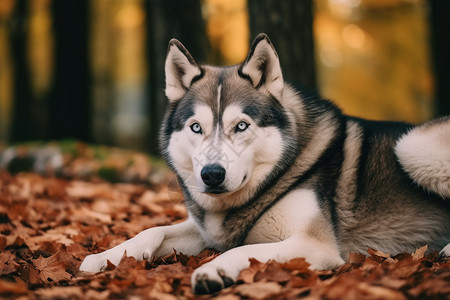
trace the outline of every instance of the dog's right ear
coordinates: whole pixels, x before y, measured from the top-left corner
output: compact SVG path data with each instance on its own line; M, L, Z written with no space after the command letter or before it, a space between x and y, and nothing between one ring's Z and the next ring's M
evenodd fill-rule
M166 82L165 93L167 98L171 102L181 99L186 92L195 77L199 76L203 73L200 68L187 50L182 44L182 43L175 39L171 39L168 46L168 51L165 64L165 78Z
M239 72L244 76L248 76L253 84L255 88L265 90L274 96L278 99L281 99L284 82L279 59L275 49L269 38L266 34L260 33L255 39L252 44L248 55L245 61L240 67Z

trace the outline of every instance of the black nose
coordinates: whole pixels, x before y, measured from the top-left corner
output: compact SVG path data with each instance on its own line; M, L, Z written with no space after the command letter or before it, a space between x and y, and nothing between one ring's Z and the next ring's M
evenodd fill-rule
M201 171L201 177L203 181L207 186L212 187L217 187L223 182L225 178L226 170L221 166L217 164L211 164L213 165L208 165L204 167Z

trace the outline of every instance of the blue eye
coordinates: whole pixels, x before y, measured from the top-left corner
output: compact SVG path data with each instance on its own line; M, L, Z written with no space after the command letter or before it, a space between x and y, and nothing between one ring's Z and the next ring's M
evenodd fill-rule
M240 121L236 126L235 128L235 132L242 132L246 130L250 125L249 123L248 125L248 123L244 121Z
M193 132L197 134L202 134L202 130L201 126L197 123L195 123L190 126L190 127Z

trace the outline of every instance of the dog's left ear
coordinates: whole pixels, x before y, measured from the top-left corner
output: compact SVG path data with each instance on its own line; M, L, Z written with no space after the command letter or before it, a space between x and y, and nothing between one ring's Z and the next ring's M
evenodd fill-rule
M280 99L284 83L280 64L278 56L269 38L266 34L262 33L257 36L253 42L248 55L246 59L239 69L241 74L250 78L256 89L262 88L266 89L271 94L278 99Z
M181 99L189 88L194 78L202 74L201 70L191 55L183 45L182 43L175 39L170 39L165 65L165 79L166 83L165 92L167 98L171 102Z

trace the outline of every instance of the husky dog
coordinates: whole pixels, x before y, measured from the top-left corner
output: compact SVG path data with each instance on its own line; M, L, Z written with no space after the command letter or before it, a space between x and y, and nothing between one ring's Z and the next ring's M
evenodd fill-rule
M176 173L182 186L189 217L182 223L145 230L133 238L107 251L87 256L79 268L84 271L96 272L104 269L109 261L117 265L125 252L139 260L150 260L170 253L174 250L194 256L207 246L225 252L195 270L192 276L192 286L195 293L211 293L233 284L241 270L249 266L249 259L286 261L298 257L304 257L314 269L331 269L342 265L350 252L366 252L369 247L394 254L428 244L430 250L442 250L441 255L450 256L450 194L450 118L443 118L417 126L402 123L369 121L344 115L336 106L315 96L307 97L284 81L277 53L266 34L256 36L245 62L233 67L216 67L197 64L182 44L174 39L170 41L165 66L168 109L161 129L160 146L169 165Z

